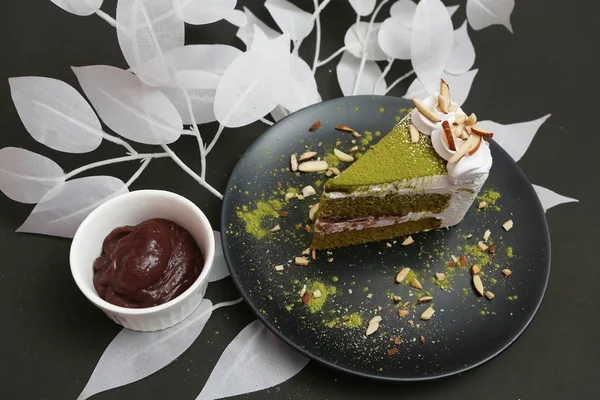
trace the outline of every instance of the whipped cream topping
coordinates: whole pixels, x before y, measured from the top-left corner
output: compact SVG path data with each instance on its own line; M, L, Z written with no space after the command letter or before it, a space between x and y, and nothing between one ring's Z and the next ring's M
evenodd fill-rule
M448 162L457 151L450 150L444 133L442 129L442 122L446 120L452 125L455 121L458 114L465 114L459 106L456 112L441 113L437 108L433 109L433 105L436 104L439 93L437 92L423 100L423 104L435 114L442 121L434 123L414 108L411 114L411 121L421 133L431 137L432 144L436 152ZM447 165L448 173L452 183L462 183L475 180L488 173L492 165L492 158L488 143L483 140L477 151L472 155L466 155L460 159L457 163ZM459 148L464 142L462 139L454 137L456 147ZM453 102L450 104L457 104Z

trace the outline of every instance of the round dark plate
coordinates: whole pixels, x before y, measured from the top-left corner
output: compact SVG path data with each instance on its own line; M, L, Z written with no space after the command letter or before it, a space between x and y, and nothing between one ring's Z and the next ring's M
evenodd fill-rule
M405 99L390 97L356 96L323 102L294 113L271 127L248 149L231 174L222 208L222 239L225 257L233 280L245 300L263 322L283 340L307 356L334 368L361 376L396 381L424 380L460 373L490 360L511 344L527 327L540 305L548 282L550 269L550 241L544 211L532 186L510 156L494 142L490 141L494 164L482 193L495 189L501 196L495 204L480 212L475 203L461 223L455 227L412 235L415 244L401 246L403 238L317 253L317 259L305 267L294 265L294 258L310 245L312 234L306 231L309 205L318 202L318 195L302 200L283 201L283 195L288 188L300 189L311 184L318 190L327 177L322 173L291 173L289 167L290 154L312 150L325 157L335 147L348 150L356 144L364 151L391 130L413 104ZM317 281L331 291L319 311L303 304L298 293L306 283L310 289ZM469 269L473 263L481 264L485 289L496 295L491 301L475 294ZM407 284L396 285L394 278L402 267L411 267L417 274L424 290L418 290ZM492 255L476 250L477 243L488 228L497 251ZM369 320L376 315L379 306L382 319L379 330L367 337L365 333ZM251 213L261 204L276 204L277 199L284 205L270 217L263 212ZM261 238L247 231L245 219L260 224L266 235ZM401 296L409 312L407 316L398 316L399 305L389 298L392 294ZM359 139L333 128L340 123L364 134ZM448 264L464 253L469 265L460 269ZM435 272L448 272L445 290L436 284ZM437 311L429 321L420 320L420 315L430 304ZM434 299L431 303L419 304L416 299L427 291ZM510 218L515 227L507 233L501 225ZM316 120L322 121L315 133L308 130ZM502 274L504 268L511 268L512 275L507 277ZM359 327L351 327L359 316L363 320ZM275 233L269 230L279 224L281 229ZM283 271L276 271L274 265L284 265ZM399 353L390 355L388 351L395 348ZM281 211L289 213L284 217L276 215Z

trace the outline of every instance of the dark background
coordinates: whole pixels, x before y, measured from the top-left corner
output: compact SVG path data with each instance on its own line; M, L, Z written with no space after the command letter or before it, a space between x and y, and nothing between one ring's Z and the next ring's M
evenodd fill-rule
M600 139L597 120L600 94L598 50L600 3L589 1L518 0L511 18L514 35L498 24L480 31L468 30L476 48L478 74L465 106L484 118L506 123L529 121L551 112L552 116L542 127L519 164L532 182L581 201L552 208L547 214L552 240L552 273L545 300L529 328L513 345L495 359L463 375L430 382L400 385L370 381L338 373L312 362L294 378L270 390L237 397L252 399L271 398L342 399L370 397L416 399L596 399L600 390L600 313L597 308L600 276L597 253L599 188L597 158ZM84 386L104 350L120 329L84 298L72 280L68 264L69 240L13 233L34 207L11 201L0 195L0 312L1 318L0 399L75 399ZM8 77L35 75L61 79L79 88L69 67L102 64L126 67L118 46L115 29L96 16L79 17L66 13L46 0L22 0L3 3L3 20L0 27L3 54L0 71L1 146L23 147L50 157L68 171L92 161L123 155L121 148L105 141L96 152L80 155L58 153L35 142L24 129L10 99ZM168 398L195 399L225 347L254 317L244 304L216 311L195 343L174 363L142 381L97 395L94 399ZM185 175L169 160L154 160L131 189L160 188L182 194L198 204L208 216L215 229L219 229L220 201ZM207 180L221 192L238 158L266 126L258 123L241 129L227 129L209 159ZM342 45L345 31L356 19L346 0L334 0L322 14L323 38L321 56L322 60ZM187 26L187 43L225 43L244 48L235 35L236 28L224 21L207 26ZM324 100L341 96L334 70L339 58L317 71L317 83ZM207 295L214 303L239 297L229 278L210 285ZM195 144L191 137L183 137L173 148L186 161L199 171ZM137 168L134 162L93 170L92 174L110 174L126 180ZM276 26L259 0L238 1L238 8L244 4L271 27ZM409 62L397 62L388 77L389 83L410 69ZM313 61L314 31L301 47L301 55ZM453 19L456 27L464 21L466 1L451 0L447 4L462 4ZM402 96L410 82L410 78L389 94ZM209 140L217 125L203 126L203 134ZM114 1L106 0L103 9L114 16ZM295 0L303 9L312 10L311 0ZM389 15L386 6L380 16Z

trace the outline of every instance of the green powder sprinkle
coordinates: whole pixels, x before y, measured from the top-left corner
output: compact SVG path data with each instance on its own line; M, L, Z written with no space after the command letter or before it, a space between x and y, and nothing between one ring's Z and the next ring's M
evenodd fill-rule
M315 281L307 285L307 290L313 294L316 290L321 290L321 298L315 298L313 296L308 304L311 314L321 310L325 303L329 295L335 295L337 290L335 286L329 286L317 281Z
M247 207L243 207L237 211L237 216L244 221L246 231L254 236L258 239L265 237L273 226L266 226L268 221L270 221L279 216L279 212L283 206L282 202L276 199L267 201L257 201L255 210L249 211Z
M359 107L355 107L355 111L359 111Z
M513 256L513 250L512 246L507 248L507 256L510 258L514 257Z
M333 153L329 153L325 155L324 160L328 163L329 167L337 167L339 164L339 159Z
M489 254L482 251L475 245L465 245L465 254L468 261L468 265L476 264L483 268L484 266L488 265L490 259Z
M339 280L340 279L336 276L333 276L332 279L333 282L338 282Z
M501 197L500 193L492 189L488 189L482 193L478 196L477 195L477 200L481 201L485 201L488 205L488 208L492 208L496 211L500 211L501 209L500 207L496 205L497 200Z
M491 285L495 285L497 283L497 279L495 278L491 278L489 281Z
M379 109L380 114L381 113L384 113L385 111L385 110L383 107Z
M363 322L362 317L359 313L353 313L352 315L346 316L343 317L344 321L344 325L349 328L356 328L361 326Z
M368 292L369 288L368 287L364 287L363 290L363 292Z

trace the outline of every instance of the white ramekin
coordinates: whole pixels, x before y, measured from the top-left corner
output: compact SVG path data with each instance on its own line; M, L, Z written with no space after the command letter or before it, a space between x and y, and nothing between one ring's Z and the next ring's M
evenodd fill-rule
M78 229L73 239L70 251L70 262L72 275L79 288L88 299L116 323L130 329L140 331L153 331L165 329L179 323L192 313L200 303L205 294L209 276L213 263L215 244L212 228L207 218L198 207L184 197L170 192L155 190L139 190L120 195L109 200L91 212ZM201 274L191 287L174 299L162 305L140 309L133 309L116 306L102 299L97 293L93 285L93 261L101 254L102 244L106 236L115 228L127 225L136 225L152 218L161 218L173 221L188 231L196 241L204 257L204 264Z

